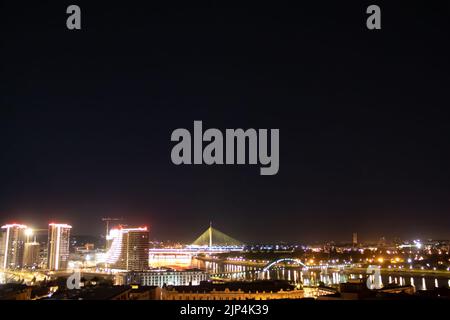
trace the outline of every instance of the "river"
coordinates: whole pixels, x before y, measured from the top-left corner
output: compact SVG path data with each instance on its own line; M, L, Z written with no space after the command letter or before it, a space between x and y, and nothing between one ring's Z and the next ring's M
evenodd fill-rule
M336 285L352 279L364 278L363 272L342 271L332 270L302 270L302 268L288 267L290 268L276 268L262 273L261 268L241 265L222 263L224 262L214 262L192 259L191 266L197 268L234 280L246 280L267 279L286 280L307 285L316 285L321 282L327 285ZM428 290L440 287L450 287L450 275L439 276L422 274L413 274L394 272L381 272L381 284L386 285L391 283L401 285L411 285L415 286L416 290Z

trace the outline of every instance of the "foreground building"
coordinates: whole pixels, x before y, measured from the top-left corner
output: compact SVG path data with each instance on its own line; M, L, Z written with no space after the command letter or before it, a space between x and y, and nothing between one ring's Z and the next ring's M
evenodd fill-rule
M411 297L415 294L415 287L410 285L403 285L389 284L380 289L368 289L366 282L366 278L362 279L354 280L344 283L340 283L338 288L334 293L332 288L321 288L321 291L328 290L329 294L322 294L317 297L318 300L354 300L393 299Z
M119 286L90 286L79 289L61 291L54 294L50 297L45 299L52 300L102 300L100 301L109 300L160 300L161 294L161 288L153 286L154 287L146 286L148 287L132 286L121 285Z
M107 287L100 286L98 287L90 287L78 289L70 290L66 290L61 292L57 292L48 300L130 300L130 293L132 289L130 286L111 286Z
M286 281L274 280L275 281L265 280L249 282L245 281L221 283L202 282L199 286L170 286L162 289L161 300L261 300L284 299L301 299L304 297L303 290L299 289L295 286Z
M140 271L147 270L149 266L149 232L147 227L140 227L138 228L123 228L111 229L107 240L111 241L111 244L106 255L106 264L108 268L131 271Z
M69 252L70 240L70 231L72 227L68 224L64 224L50 223L48 231L48 247L47 268L54 271L61 270L66 270L68 265Z
M3 300L30 300L31 298L32 287L23 284L11 283L7 283L9 284L4 284L0 285L0 301Z

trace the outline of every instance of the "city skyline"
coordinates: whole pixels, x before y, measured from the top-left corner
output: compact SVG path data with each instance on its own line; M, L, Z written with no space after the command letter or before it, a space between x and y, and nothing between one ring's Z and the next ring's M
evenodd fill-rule
M432 236L420 236L420 233L414 235L409 237L402 237L398 235L386 236L381 233L377 238L371 238L354 231L348 233L345 237L336 239L330 238L319 239L318 237L311 241L303 241L299 239L292 241L288 241L281 239L274 241L266 241L263 239L257 239L250 241L241 242L241 239L237 240L211 227L214 225L210 220L208 229L196 228L195 232L197 232L195 237L187 240L183 240L184 237L174 238L155 237L152 233L153 229L152 226L141 224L128 224L126 218L123 217L119 218L103 218L103 220L110 219L107 225L109 231L106 238L105 225L100 224L99 230L104 229L96 234L81 234L72 230L70 236L77 237L91 237L103 241L109 237L115 237L110 234L111 230L143 230L149 233L148 239L150 242L157 241L168 241L176 243L189 244L195 244L200 241L207 236L210 229L211 229L225 237L229 238L232 242L249 245L256 244L283 244L320 244L336 242L337 244L342 243L375 243L384 240L391 242L397 241L397 242L417 240L418 239L434 241L443 240L445 241L449 238ZM22 228L24 232L23 238L26 238L28 243L33 243L32 238L36 239L36 236L47 236L47 229L42 229L42 224L37 224L10 222L12 223L0 223L4 229L16 226ZM52 221L44 225L49 227L53 225L66 226L72 229L73 225L68 223L56 223ZM115 223L110 222L115 220L122 221ZM233 230L228 231L233 235Z
M213 226L213 222L191 243L161 242L151 242L149 226L132 226L125 224L126 218L104 217L106 241L101 243L89 238L71 236L72 226L66 223L49 223L47 229L36 229L32 226L21 224L6 224L1 227L0 240L0 300L214 300L275 300L280 299L299 300L307 298L317 300L358 300L375 299L380 300L420 298L448 299L450 284L450 239L426 239L390 240L382 238L375 243L361 241L357 232L351 233L351 240L344 243L294 244L271 243L259 244L243 243ZM47 230L47 241L37 236ZM116 221L120 221L119 226L111 225Z

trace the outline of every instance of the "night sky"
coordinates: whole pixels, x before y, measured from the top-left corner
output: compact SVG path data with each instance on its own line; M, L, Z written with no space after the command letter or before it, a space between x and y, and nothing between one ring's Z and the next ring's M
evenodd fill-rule
M450 238L450 31L450 5L448 1L354 1L264 2L222 1L157 2L125 1L15 1L4 1L0 10L1 35L0 128L0 223L17 221L43 228L51 220L71 223L77 235L98 235L104 231L103 216L124 217L129 225L150 225L152 239L192 241L212 222L216 228L244 242L310 242L328 240L351 240L351 232L358 232L360 240L377 240L380 236ZM202 120L205 128L280 128L280 170L276 176L259 176L259 166L175 166L170 159L172 131L178 128L193 130L193 120ZM69 31L66 27L66 7L77 3L82 9L82 31ZM370 31L366 28L366 7L371 4L379 4L382 11L382 30Z

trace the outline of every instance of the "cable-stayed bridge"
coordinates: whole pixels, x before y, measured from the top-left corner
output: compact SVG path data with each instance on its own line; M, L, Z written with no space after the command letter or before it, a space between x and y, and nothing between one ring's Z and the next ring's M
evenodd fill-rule
M244 247L243 243L216 229L210 224L209 228L204 231L193 243L182 248L155 248L149 250L150 257L161 256L181 257L186 255L211 254L221 253L235 251L242 251Z
M243 247L243 243L212 227L210 223L210 227L205 231L194 241L190 247Z

